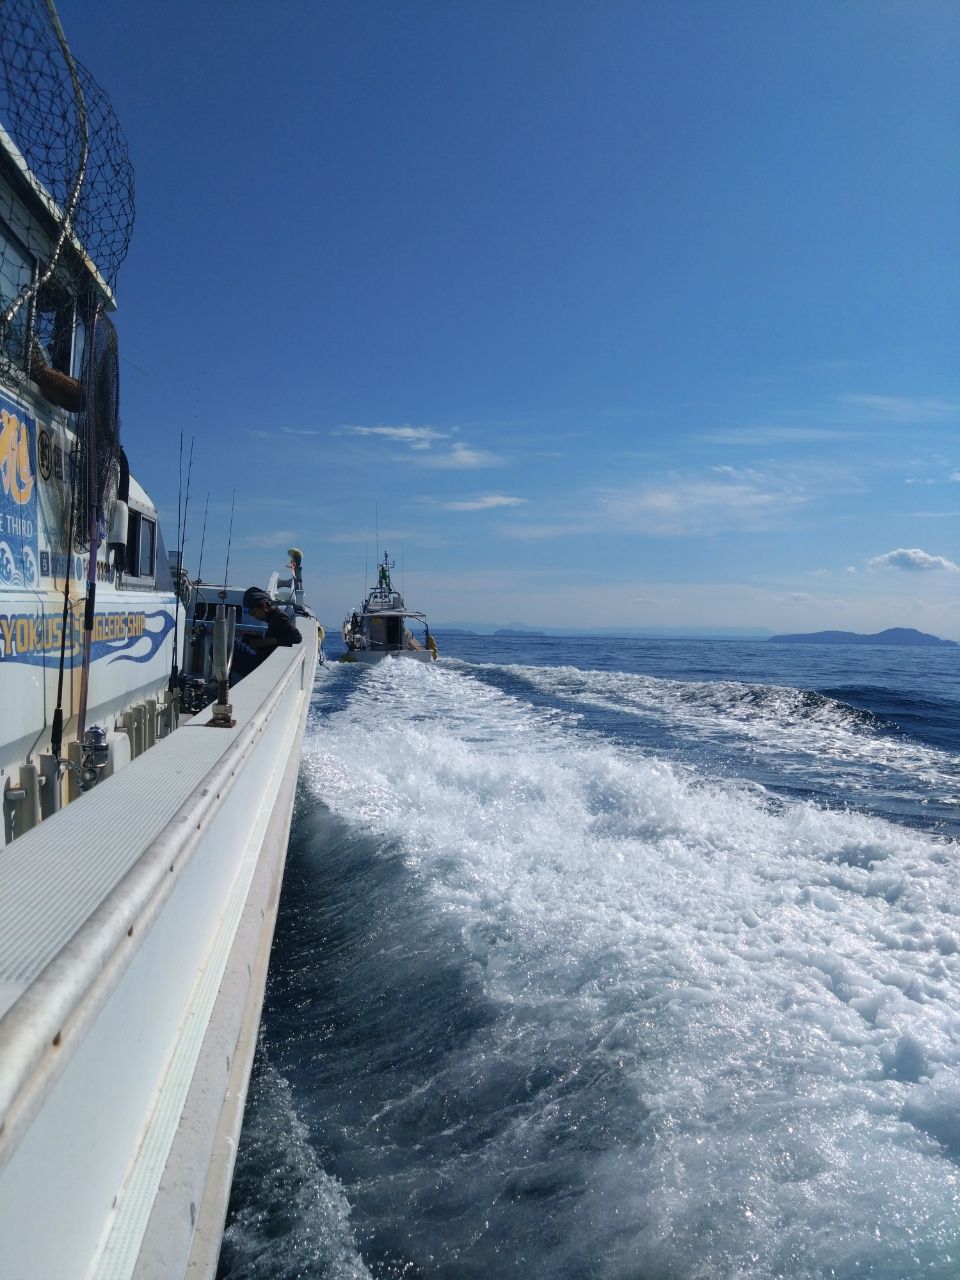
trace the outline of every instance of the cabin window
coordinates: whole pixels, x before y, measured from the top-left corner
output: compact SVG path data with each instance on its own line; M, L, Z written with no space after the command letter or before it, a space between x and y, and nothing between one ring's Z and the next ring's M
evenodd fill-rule
M126 571L128 577L153 579L155 573L156 551L156 521L147 516L131 509L128 516L128 527Z
M156 537L156 522L146 517L141 517L140 537L139 576L153 578L155 569Z
M0 221L0 314L5 313L9 305L30 283L33 277L33 261L31 256L4 224ZM15 363L23 367L25 363L29 324L29 304L24 303L16 313L9 327L5 328L2 335L2 354Z

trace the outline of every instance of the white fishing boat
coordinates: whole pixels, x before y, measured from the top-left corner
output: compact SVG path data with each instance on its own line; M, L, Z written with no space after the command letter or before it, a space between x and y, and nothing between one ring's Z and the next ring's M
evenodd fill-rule
M421 661L434 661L438 655L436 641L430 633L425 615L408 609L400 592L392 586L391 571L395 566L386 552L378 568L377 582L369 591L363 604L346 617L341 631L345 649L340 662L375 663L388 656L400 656ZM423 626L423 640L417 639L410 628L410 623Z
M234 602L229 590L180 592L171 574L154 504L129 469L118 431L118 362L111 281L126 249L133 176L106 96L70 55L52 5L18 0L5 6L0 44L0 802L0 1275L15 1280L212 1276L215 1271L264 989L302 741L317 659L318 626L302 603L302 584L272 582L271 606L288 610L301 641L277 647L239 683L230 684ZM240 615L252 632L264 621Z

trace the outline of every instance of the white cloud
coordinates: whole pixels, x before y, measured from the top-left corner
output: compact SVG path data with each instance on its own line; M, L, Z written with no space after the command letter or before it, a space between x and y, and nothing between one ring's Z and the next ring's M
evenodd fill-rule
M960 572L960 566L942 556L933 555L918 548L907 549L900 548L872 558L868 561L868 566L873 569L898 569L910 572L939 571Z
M769 446L819 442L829 440L847 438L848 432L839 429L813 426L760 426L730 427L703 433L700 438L721 444L742 446Z
M454 511L473 511L515 506L525 503L527 499L506 495L493 494L471 500L451 501L440 504L444 509Z
M302 437L313 437L321 435L320 431L313 429L299 429L284 427L281 430L283 434Z
M849 394L841 397L842 402L855 408L864 410L890 421L917 423L931 421L940 421L957 416L960 411L960 405L932 397L913 397L861 394Z
M666 483L644 486L635 490L609 490L599 496L599 507L620 524L639 532L664 535L708 534L734 531L753 532L786 526L790 513L808 500L805 494L787 485L771 481L756 473L723 466L712 468L719 479L702 480L672 476Z
M262 534L245 536L240 541L240 546L250 548L270 548L280 546L297 545L296 540L300 531L288 529L281 529Z
M373 427L357 426L345 426L341 430L354 435L380 437L407 444L413 450L429 450L434 442L449 438L449 432L443 432L431 427L419 427L408 425L401 426L377 426Z
M496 455L482 450L474 449L467 445L458 442L453 445L449 453L443 454L435 453L422 460L423 465L437 469L471 469L502 465L502 459Z
M463 441L456 441L445 451L435 447L439 442L449 440L454 433L427 426L404 425L400 426L343 426L341 432L366 437L371 437L406 445L411 452L404 459L432 469L451 470L462 470L503 465L503 460L496 455L473 447Z
M934 477L922 477L910 476L906 478L905 483L912 486L916 485L933 486L943 483L953 483L960 482L960 470L955 470L944 476L941 474Z

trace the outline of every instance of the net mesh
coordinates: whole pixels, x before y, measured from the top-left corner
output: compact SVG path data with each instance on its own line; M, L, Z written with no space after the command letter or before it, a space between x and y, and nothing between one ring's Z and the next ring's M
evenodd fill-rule
M85 394L82 408L77 416L77 468L78 486L75 512L73 544L78 549L89 549L92 534L100 544L105 535L103 522L116 499L119 470L119 379L117 335L112 322L101 312L92 327L93 340L86 344L82 382Z
M92 315L94 301L90 263L110 289L127 251L134 218L134 179L126 142L108 97L85 68L70 57L57 22L42 0L0 0L0 164L4 181L0 183L0 372L15 383L45 367L75 377L83 358L75 335Z

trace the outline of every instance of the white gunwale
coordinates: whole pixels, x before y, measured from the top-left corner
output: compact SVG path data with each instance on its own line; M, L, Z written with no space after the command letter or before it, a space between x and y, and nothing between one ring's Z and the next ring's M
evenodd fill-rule
M303 621L304 644L278 651L231 691L237 725L228 730L203 727L209 714L201 714L78 801L7 848L19 856L0 862L0 939L13 918L25 945L16 956L0 946L0 986L16 998L0 1020L0 1182L17 1174L18 1151L93 1030L200 851L205 858L225 856L209 850L211 825L225 809L245 804L244 788L235 785L256 771L251 800L263 804L261 771L274 769L275 794L254 839L245 887L232 921L220 941L214 1013L201 1040L228 1045L225 1075L239 1095L211 1111L206 1105L206 1139L178 1137L176 1122L159 1141L165 1156L180 1143L180 1167L188 1169L192 1197L157 1198L151 1212L167 1229L149 1228L144 1213L134 1227L134 1240L101 1255L102 1275L149 1274L149 1251L129 1270L144 1234L158 1258L172 1218L179 1225L177 1273L182 1274L191 1245L198 1201L203 1203L205 1221L223 1223L233 1158L217 1152L216 1143L237 1137L253 1050L289 825L291 804L316 655L316 629L312 619ZM61 919L38 954L36 941L51 903L34 892L26 904L15 892L38 857L93 860L98 842L112 844L118 824L130 835L130 811L143 799L145 787L162 800L150 813L144 837L94 909L63 939L71 923ZM135 1171L157 1109L142 1117L122 1173L98 1200L102 1213L98 1250L102 1250L125 1213L124 1194L140 1175ZM186 1080L211 1068L202 1049L187 1051ZM74 892L69 874L45 885L67 898ZM179 1041L196 993L191 987L174 1040ZM202 1273L209 1274L216 1263L216 1246L208 1244ZM177 1054L177 1042L169 1044L164 1078ZM212 1158L221 1176L206 1190ZM253 758L265 733L270 755ZM87 1275L94 1258L90 1253L76 1275ZM232 883L224 885L222 910L226 911ZM64 1155L70 1155L70 1134L63 1133ZM282 747L278 774L276 747Z

